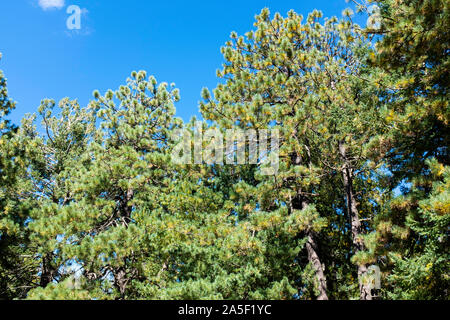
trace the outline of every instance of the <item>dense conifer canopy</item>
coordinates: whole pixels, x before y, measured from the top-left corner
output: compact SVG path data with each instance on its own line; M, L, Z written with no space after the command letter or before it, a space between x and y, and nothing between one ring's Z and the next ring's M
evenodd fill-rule
M188 161L182 164L173 159L182 129L192 138L199 133L196 118L186 124L174 114L181 94L174 84L160 83L145 71L133 72L116 91L96 92L87 107L67 97L58 102L44 98L35 114L26 116L16 127L7 120L16 103L8 95L6 78L0 70L0 299L400 299L449 299L450 272L448 231L450 223L449 111L449 2L442 0L382 0L374 1L353 1L358 12L371 20L367 27L354 24L352 10L345 10L342 17L325 17L317 10L304 17L290 10L285 16L264 9L255 18L254 28L241 36L234 31L221 49L225 64L217 71L218 83L214 90L202 89L199 107L204 120L201 124L203 134L213 128L224 136L230 128L255 133L252 137L262 144L264 132L279 132L279 146L270 145L267 156L276 155L279 162L274 174L266 174L268 163L263 161L241 164ZM381 288L374 287L374 265L379 272ZM204 137L199 147L211 148L213 141ZM188 150L197 143L188 139ZM243 154L250 156L250 147Z

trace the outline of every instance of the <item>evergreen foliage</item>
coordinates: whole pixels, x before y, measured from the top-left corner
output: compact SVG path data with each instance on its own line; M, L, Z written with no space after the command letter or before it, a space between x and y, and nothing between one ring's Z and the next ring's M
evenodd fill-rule
M199 162L180 164L172 159L180 129L195 137L196 118L187 124L175 116L175 105L181 94L174 84L159 83L144 71L134 72L116 91L96 92L87 107L67 97L58 102L44 98L35 115L27 115L17 128L6 119L15 105L7 93L6 80L0 70L0 299L236 299L448 299L449 273L448 233L450 220L449 115L449 2L442 0L353 1L358 11L379 20L363 28L352 21L352 10L344 10L342 18L325 18L316 9L305 18L291 10L285 18L264 8L255 19L254 29L241 36L234 32L221 50L225 62L217 74L220 81L212 93L205 87L201 93L202 131L213 128L225 134L228 129L251 130L260 144L263 140L262 130L279 130L279 150L270 149L268 155L260 155L256 163L239 164ZM374 291L368 273L372 264L381 268L381 292ZM264 156L280 156L277 173L267 176L268 163L263 161ZM201 143L204 150L212 145L206 137ZM375 14L372 5L380 7Z

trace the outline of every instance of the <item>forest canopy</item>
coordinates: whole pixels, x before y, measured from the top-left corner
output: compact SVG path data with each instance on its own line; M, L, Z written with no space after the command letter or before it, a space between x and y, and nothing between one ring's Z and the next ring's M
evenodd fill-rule
M15 107L14 97L9 97L5 75L0 70L0 299L215 299L252 300L405 299L448 300L450 283L449 242L450 203L449 108L450 54L450 2L442 0L352 0L354 10L344 10L342 17L324 17L317 9L305 17L291 10L284 16L264 8L255 18L253 29L244 34L233 33L221 49L224 62L217 74L217 88L201 90L199 109L203 119L185 123L175 115L180 92L174 85L159 81L145 71L133 71L119 88L101 93L95 90L91 101L84 107L75 99L43 99L35 114L24 117L19 125L8 120ZM224 147L222 139L230 133L244 133L244 138ZM239 149L239 143L254 142L267 148L264 156L250 146ZM246 160L255 155L254 161L222 161L221 156L239 157L238 148ZM368 18L367 27L354 23L354 14ZM174 161L182 150L185 161ZM276 162L276 170L267 169Z

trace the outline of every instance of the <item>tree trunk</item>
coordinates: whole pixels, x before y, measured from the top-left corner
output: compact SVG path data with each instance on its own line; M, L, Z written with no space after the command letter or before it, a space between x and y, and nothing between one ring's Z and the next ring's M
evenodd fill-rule
M318 246L315 240L315 234L309 227L306 233L307 237L306 250L307 248L308 260L311 265L312 265L315 272L318 283L319 297L318 295L317 300L328 300L327 291L327 286L326 277L324 273L324 266L321 262L318 253ZM299 195L301 198L301 209L307 208L308 204L307 200Z
M324 273L324 267L321 263L319 257L317 253L317 244L314 238L314 233L310 230L308 230L307 235L308 239L306 245L308 256L308 260L314 268L317 280L319 285L318 290L319 288L319 295L316 300L328 300L327 292L327 288L326 277Z
M51 263L52 258L52 254L48 254L43 257L42 262L42 267L39 286L43 288L45 288L49 283L53 281L54 277L55 270Z
M315 234L309 227L306 233L307 239L306 248L308 257L308 261L312 266L315 272L316 277L318 284L319 295L317 296L317 300L328 300L327 291L327 284L326 277L324 273L324 266L321 262L318 253L318 245L315 239ZM307 207L308 203L306 199L301 195L301 191L299 191L295 200L292 204L293 209L301 210Z
M365 250L364 244L360 237L362 233L358 210L353 188L353 182L354 174L350 159L348 157L346 147L343 141L339 141L339 152L344 165L343 166L342 171L346 200L347 210L350 218L352 239L353 245L355 249L355 253ZM358 265L358 276L359 282L360 300L372 300L371 290L369 286L363 283L363 277L367 271L367 265Z
M318 285L319 294L316 299L319 300L328 300L327 291L327 284L326 277L324 271L325 267L321 262L318 253L318 245L316 241L314 233L309 227L306 233L307 239L306 248L308 257L308 261L312 266L315 272L316 277ZM302 210L307 207L309 203L302 193L302 190L298 190L296 197L291 203L292 209ZM291 154L292 158L296 165L300 165L302 163L302 159L300 155L296 154ZM305 145L307 150L309 167L312 168L310 149ZM293 135L296 136L297 134L297 130L294 130Z
M125 268L119 268L115 276L115 284L116 286L119 290L121 296L121 300L125 298L125 294L128 281L126 278L126 271L123 269Z

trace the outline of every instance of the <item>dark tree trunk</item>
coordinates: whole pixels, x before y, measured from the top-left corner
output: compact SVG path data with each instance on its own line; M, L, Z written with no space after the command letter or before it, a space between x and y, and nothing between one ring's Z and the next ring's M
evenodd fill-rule
M324 273L324 266L321 262L318 253L318 245L315 238L315 234L309 227L306 232L307 240L306 247L308 256L308 260L311 265L315 271L316 277L318 284L319 295L317 296L317 300L328 300L327 291L327 284L326 277ZM306 208L309 204L307 200L299 195L301 198L301 209Z
M317 244L315 240L314 233L310 230L308 230L307 235L308 241L307 239L306 247L308 255L308 260L314 268L317 280L319 285L318 290L319 288L319 295L316 300L328 300L327 291L327 286L326 277L324 273L324 266L322 265L317 252Z
M39 286L43 288L45 288L48 284L54 280L54 275L56 271L52 265L51 262L52 258L52 254L48 254L43 257L42 262L42 267Z
M314 233L309 227L306 232L307 241L306 246L307 253L308 257L308 261L312 266L315 272L316 277L318 284L319 295L317 296L317 300L328 300L327 291L327 284L326 277L324 271L324 265L321 263L318 252L318 245L316 241ZM301 210L306 208L309 204L306 197L304 197L302 191L298 190L296 198L291 203L293 209ZM300 157L297 156L295 161L298 165L301 161Z
M315 272L316 277L318 284L319 295L317 296L317 300L328 300L327 291L327 284L326 277L324 271L324 265L321 263L318 252L318 245L316 239L315 234L309 227L306 231L307 242L305 246L307 251L308 261L312 266ZM309 204L305 197L301 196L301 191L299 191L296 198L292 203L292 209L302 210L302 209L306 208Z
M115 284L117 288L118 288L120 293L121 299L124 299L125 297L126 289L128 281L126 272L123 268L119 268L116 273L115 276Z
M361 224L358 211L357 202L354 195L353 182L354 174L352 165L347 153L346 147L343 141L339 141L339 151L343 164L342 173L344 185L346 201L347 211L350 219L351 227L352 242L355 249L355 253L365 250L364 244L360 237L362 235ZM365 275L367 271L367 265L362 265L358 264L358 276L359 282L360 300L372 300L371 290L369 286L363 283L363 275Z

